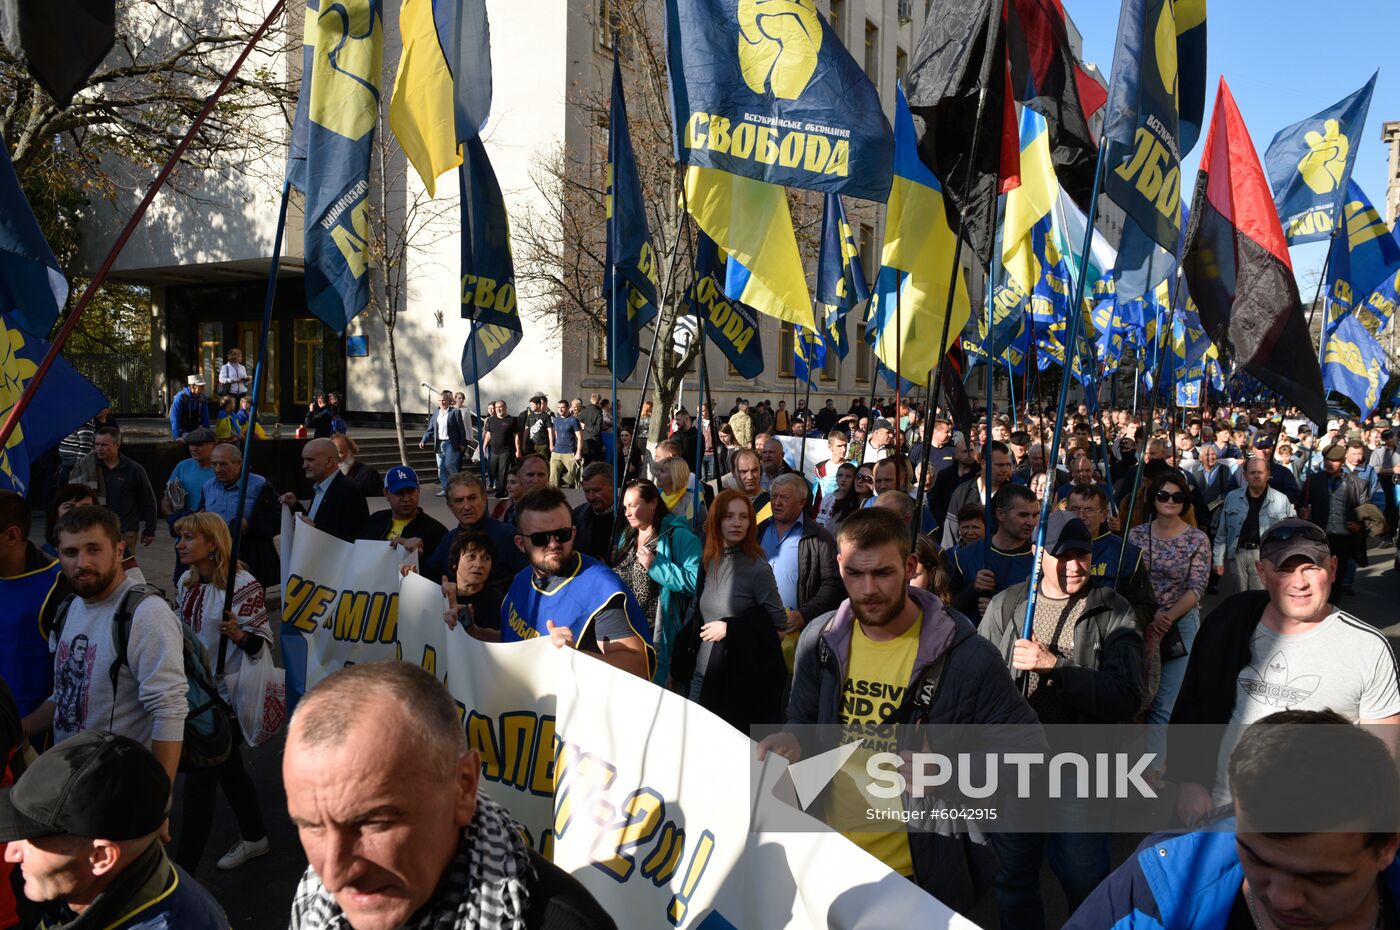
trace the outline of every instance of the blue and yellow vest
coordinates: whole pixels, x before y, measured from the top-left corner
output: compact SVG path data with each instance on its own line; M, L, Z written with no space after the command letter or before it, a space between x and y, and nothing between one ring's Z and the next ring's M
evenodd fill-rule
M43 556L38 567L12 577L0 577L0 642L5 645L0 651L0 675L9 687L22 715L30 713L53 693L53 659L49 651L47 632L41 628L41 618L51 598L61 572L58 560Z
M548 635L547 621L552 621L556 627L566 626L572 631L575 649L581 644L596 615L618 594L622 594L626 616L634 632L651 648L651 631L635 596L612 570L601 562L577 552L575 566L553 579L554 585L548 592L538 587L532 568L526 567L517 574L501 606L502 642L514 642Z

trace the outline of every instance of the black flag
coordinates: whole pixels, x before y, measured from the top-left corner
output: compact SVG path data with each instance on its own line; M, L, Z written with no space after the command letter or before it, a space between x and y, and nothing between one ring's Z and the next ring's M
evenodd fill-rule
M0 34L11 53L61 108L67 107L75 94L82 88L113 46L115 39L115 0L0 0Z

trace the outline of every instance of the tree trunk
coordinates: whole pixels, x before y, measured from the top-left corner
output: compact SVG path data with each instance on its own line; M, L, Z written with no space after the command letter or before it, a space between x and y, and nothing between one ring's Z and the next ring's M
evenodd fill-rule
M385 330L388 342L391 383L391 401L394 417L396 437L401 463L408 463L401 404L399 375L397 363L394 327L386 325Z

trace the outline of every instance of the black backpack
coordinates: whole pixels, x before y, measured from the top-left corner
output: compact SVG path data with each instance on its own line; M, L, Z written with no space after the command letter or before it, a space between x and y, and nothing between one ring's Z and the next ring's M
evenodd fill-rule
M180 762L180 771L219 767L232 753L234 711L219 695L214 681L213 668L203 644L188 625L178 623L182 633L184 668L187 685L187 706ZM113 617L113 640L116 656L109 670L115 700L121 666L129 667L128 652L131 629L135 610L148 597L165 598L162 591L148 584L137 584L125 593ZM69 594L58 608L54 622L55 642L60 639L70 604L77 595Z

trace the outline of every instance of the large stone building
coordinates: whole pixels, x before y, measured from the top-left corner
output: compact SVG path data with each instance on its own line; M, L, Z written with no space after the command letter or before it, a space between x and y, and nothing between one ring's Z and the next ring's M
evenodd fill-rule
M489 0L495 98L484 138L511 213L525 339L509 360L483 381L483 397L504 397L515 410L537 389L553 398L609 390L601 339L581 325L563 324L543 307L521 264L520 230L524 219L554 193L537 184L539 160L555 152L582 163L606 144L606 129L587 119L577 101L606 90L611 64L608 32L598 26L608 16L608 0ZM182 186L197 197L162 196L115 266L115 276L150 286L152 297L154 397L166 400L194 370L211 380L228 347L238 345L252 359L266 287L284 160L282 152L253 157L231 152L227 169L201 174L182 168ZM389 353L384 326L370 310L339 336L308 313L302 283L302 230L297 197L287 229L277 293L265 413L296 422L318 389L342 391L351 420L383 423L392 409ZM406 412L424 412L426 387L461 389L460 357L468 327L458 309L459 246L455 186L447 176L439 180L437 235L425 236L409 250L407 300L396 324L395 343L401 395ZM887 117L928 11L929 0L819 0L833 28L878 87ZM708 363L713 394L727 403L737 394L778 398L793 394L791 331L766 317L761 332L767 369L756 381L743 380L713 348ZM850 326L852 353L841 363L832 358L812 396L816 405L831 396L843 405L872 391L873 358L863 342L863 307ZM145 172L120 167L126 193L95 208L84 246L89 267L95 266L148 181ZM878 266L884 207L847 200L866 272L871 281ZM399 2L385 3L385 113L397 63ZM253 58L248 67L269 68L296 79L301 53L295 42L284 51ZM636 409L642 366L621 392L623 414ZM399 212L421 192L417 176L404 170ZM289 4L288 33L300 36L303 4ZM696 379L690 376L685 395L693 399ZM271 0L243 0L268 9ZM980 294L980 277L973 274L973 293Z
M1382 128L1382 141L1389 146L1389 150L1385 204L1386 223L1394 229L1398 217L1400 217L1400 121L1386 121Z

